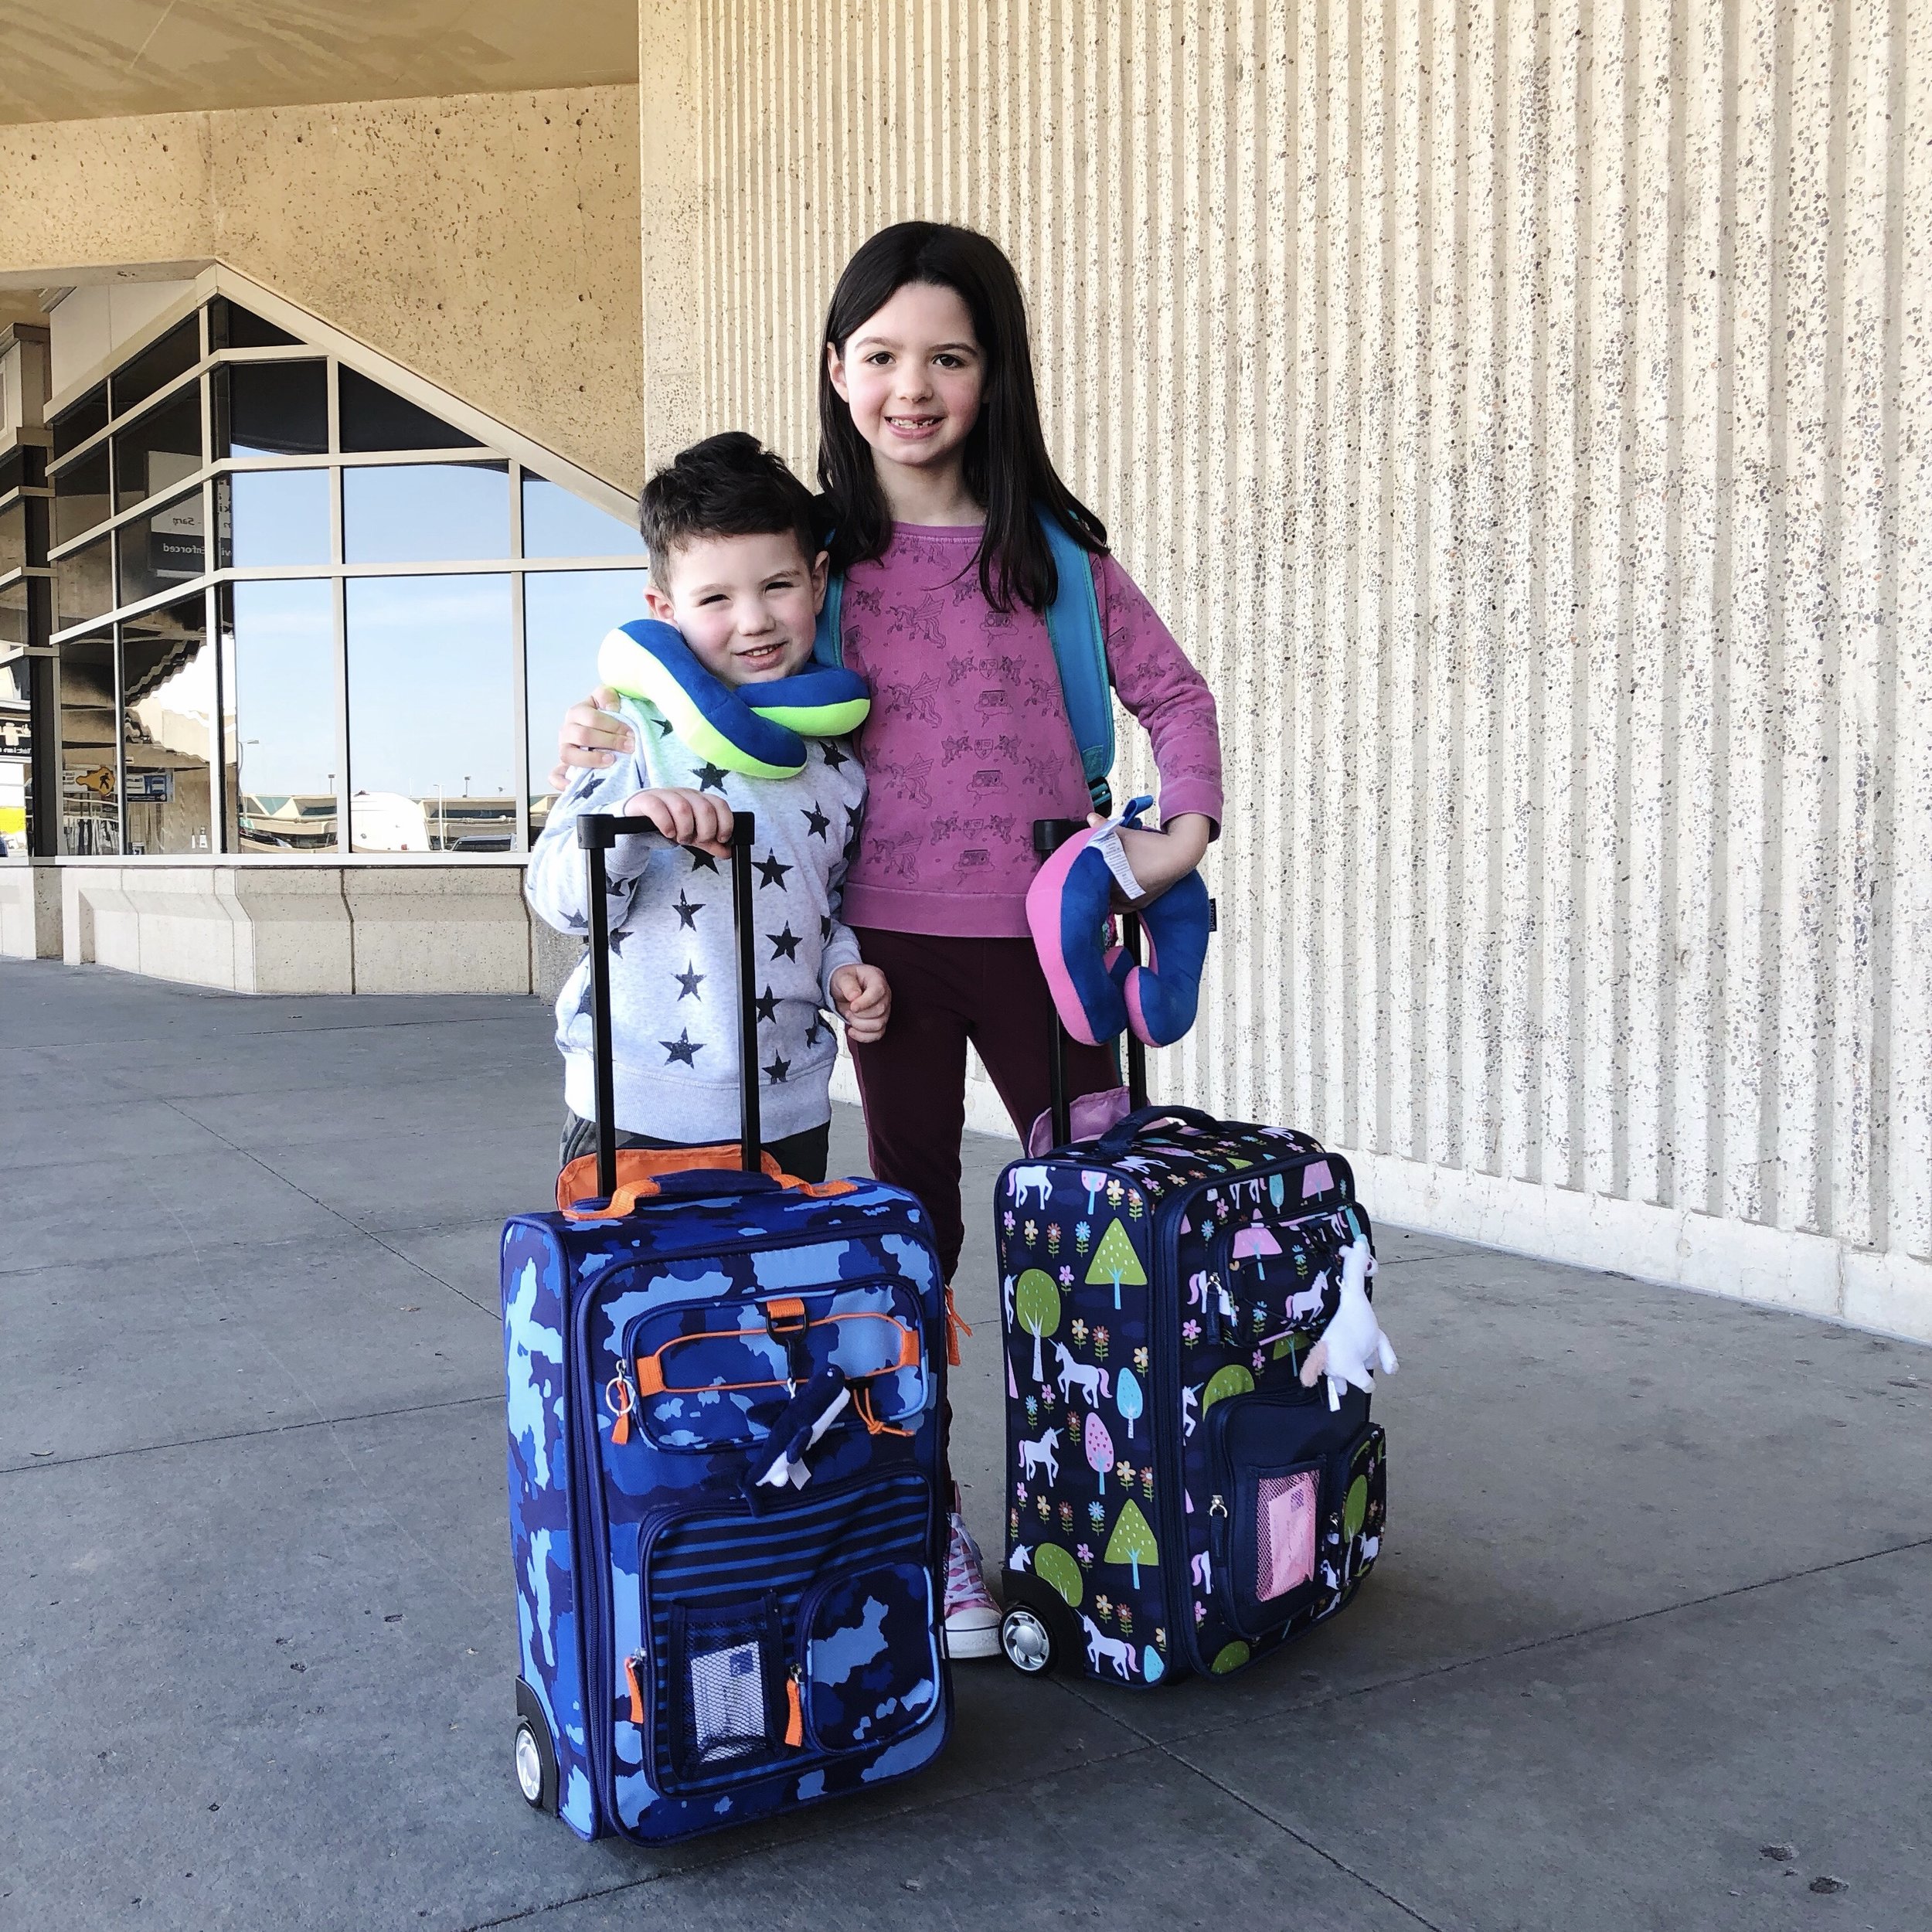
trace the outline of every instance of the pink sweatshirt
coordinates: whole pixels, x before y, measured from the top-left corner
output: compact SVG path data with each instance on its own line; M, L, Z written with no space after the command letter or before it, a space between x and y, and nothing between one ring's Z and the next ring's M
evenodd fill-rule
M985 601L975 563L979 529L898 525L885 556L849 573L842 611L844 661L871 683L873 708L859 740L869 786L860 849L845 880L842 915L847 923L915 934L1026 937L1025 895L1039 866L1030 842L1032 821L1046 817L1084 818L1090 804L1043 617L1021 604L1002 615ZM1119 699L1148 732L1160 779L1162 818L1199 812L1219 822L1222 812L1219 748L1213 696L1144 597L1111 556L1094 559L1096 587L1111 674Z

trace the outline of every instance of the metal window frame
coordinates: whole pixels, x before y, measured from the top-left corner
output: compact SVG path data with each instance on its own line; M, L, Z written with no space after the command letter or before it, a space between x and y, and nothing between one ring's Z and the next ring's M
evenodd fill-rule
M50 714L57 753L59 742L59 646L104 634L112 647L119 852L108 862L134 864L523 863L529 849L530 754L525 580L531 574L648 570L641 555L526 559L523 487L530 478L552 484L628 525L634 505L627 494L220 264L197 274L191 291L49 401L49 420L93 390L192 313L198 318L201 355L196 366L107 423L48 468L50 498L60 475L104 446L109 449L109 502L116 502L113 439L194 383L199 385L202 465L173 488L120 510L46 553L49 599L53 566L105 536L116 596L124 526L200 489L207 569L197 578L51 632L46 641L55 685ZM352 851L353 747L351 741L347 585L351 580L440 576L500 576L509 580L514 787L510 847L505 853L360 853ZM337 832L335 852L269 857L231 847L229 752L235 752L235 791L240 790L240 745L230 746L229 702L235 703L234 733L242 729L231 641L219 621L225 589L238 581L328 581L332 619ZM216 654L211 746L211 850L203 854L128 855L122 625L199 590L207 638ZM352 468L426 464L503 466L510 492L508 557L368 565L345 562L343 474ZM219 564L219 487L224 476L310 468L329 473L330 560L327 564L247 568ZM214 456L214 372L226 364L320 361L325 369L328 450L298 456ZM478 440L457 448L344 452L341 446L340 371L352 369ZM212 349L207 304L216 295L232 298L297 339L263 348Z

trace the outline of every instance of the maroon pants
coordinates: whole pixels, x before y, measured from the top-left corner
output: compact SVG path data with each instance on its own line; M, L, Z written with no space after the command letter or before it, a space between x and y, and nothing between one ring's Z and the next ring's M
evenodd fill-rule
M871 1168L877 1179L913 1193L928 1213L946 1277L950 1281L957 1267L964 1236L960 1183L968 1042L975 1047L1022 1142L1032 1121L1049 1106L1051 1039L1055 1010L1031 940L932 936L855 928L864 961L883 970L892 989L892 1015L882 1040L851 1049L863 1102ZM1120 1083L1111 1049L1068 1042L1066 1066L1070 1097L1104 1090Z

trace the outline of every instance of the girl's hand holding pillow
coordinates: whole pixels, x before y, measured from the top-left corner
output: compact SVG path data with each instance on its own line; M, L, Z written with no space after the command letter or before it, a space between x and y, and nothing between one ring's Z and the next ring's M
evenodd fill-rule
M1211 842L1211 820L1200 814L1182 814L1165 821L1158 832L1123 826L1119 833L1121 846L1135 878L1142 888L1141 896L1127 903L1137 908L1151 903L1198 868ZM1107 822L1100 815L1090 814L1087 824L1097 826Z

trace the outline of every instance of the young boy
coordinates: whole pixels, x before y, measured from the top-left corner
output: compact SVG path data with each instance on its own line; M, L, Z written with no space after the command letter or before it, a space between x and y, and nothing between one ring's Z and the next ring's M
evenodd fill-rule
M620 1148L730 1143L739 1137L738 1001L727 845L735 808L754 814L757 1036L764 1145L784 1171L813 1182L825 1178L836 1038L821 1010L835 1007L853 1041L877 1040L889 1015L889 989L838 918L840 893L865 788L860 763L839 741L809 740L804 770L777 781L724 770L686 748L648 709L635 747L604 770L575 770L531 855L526 892L536 913L558 930L582 934L588 927L585 868L573 822L586 810L645 818L677 845L624 838L608 854L615 1123ZM828 572L810 495L780 459L742 432L697 443L650 479L640 497L640 525L651 563L645 597L651 615L675 627L705 669L734 689L792 676L808 665ZM594 1148L592 1030L587 960L573 972L556 1002L557 1042L565 1059L566 1114L560 1158L566 1163Z

